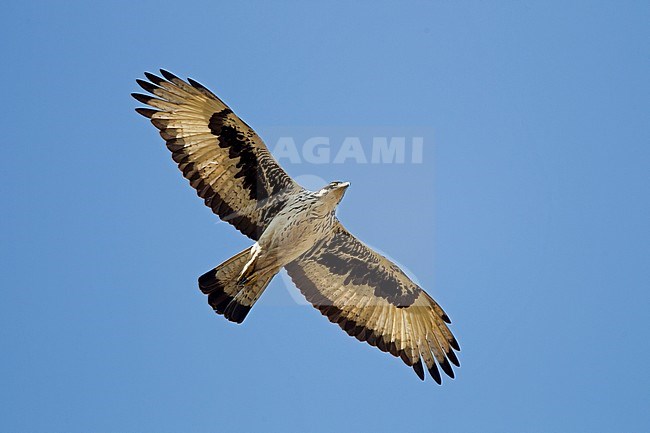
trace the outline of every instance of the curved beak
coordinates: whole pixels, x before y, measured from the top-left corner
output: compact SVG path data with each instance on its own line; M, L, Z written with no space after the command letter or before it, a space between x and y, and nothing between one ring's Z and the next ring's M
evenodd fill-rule
M338 185L335 189L331 190L331 192L332 196L336 198L337 204L341 200L347 189L350 185L350 183L348 182L343 182Z

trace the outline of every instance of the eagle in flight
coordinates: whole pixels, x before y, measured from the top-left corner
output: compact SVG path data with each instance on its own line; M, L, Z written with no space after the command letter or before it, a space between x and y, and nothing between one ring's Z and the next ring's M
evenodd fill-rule
M459 366L455 352L461 349L447 325L451 322L440 306L396 265L364 244L349 232L335 216L335 210L349 186L349 182L332 182L315 192L302 188L277 163L259 136L210 90L192 79L185 81L162 69L161 77L145 72L147 80L136 81L149 95L134 93L132 97L152 108L136 108L138 113L150 119L161 135L183 175L213 212L254 241L253 245L201 276L197 283L215 312L236 323L242 322L274 276L284 268L308 301L332 322L337 324L349 335L402 359L424 381L424 366L436 382L442 384L438 365L451 379L455 376L450 363Z

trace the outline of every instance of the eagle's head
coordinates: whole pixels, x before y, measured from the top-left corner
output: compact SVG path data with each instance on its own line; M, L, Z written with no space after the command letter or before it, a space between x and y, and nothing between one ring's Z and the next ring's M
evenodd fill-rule
M334 205L337 205L341 200L346 190L350 186L350 182L333 181L318 191L317 195L326 199L333 202Z

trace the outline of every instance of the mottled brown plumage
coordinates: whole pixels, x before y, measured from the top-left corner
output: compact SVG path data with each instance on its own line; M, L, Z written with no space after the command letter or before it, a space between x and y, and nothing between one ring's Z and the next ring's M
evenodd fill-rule
M301 189L275 161L262 141L252 129L240 119L217 97L195 81L190 85L167 71L160 70L166 80L150 73L145 74L151 83L141 80L136 81L142 88L156 97L134 93L134 98L156 109L136 109L139 113L149 118L158 129L180 170L206 204L222 219L235 226L240 231L256 241L287 195Z
M217 215L257 242L253 246L199 277L199 286L215 311L233 322L241 323L276 273L284 266L295 284L312 304L347 333L401 359L424 380L424 365L436 382L442 383L437 365L450 377L455 377L450 364L460 366L455 352L461 349L448 327L449 318L435 301L408 277L399 267L358 240L343 227L333 213L349 184L335 181L317 192L307 191L294 182L277 163L257 134L214 94L194 80L185 81L161 69L162 78L145 72L148 81L136 80L143 89L153 95L133 94L133 98L153 108L136 108L137 112L150 119L166 142L174 160L197 193Z

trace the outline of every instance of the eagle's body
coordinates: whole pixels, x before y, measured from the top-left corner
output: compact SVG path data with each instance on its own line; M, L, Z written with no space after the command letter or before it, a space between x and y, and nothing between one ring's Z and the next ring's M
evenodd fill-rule
M262 269L275 266L278 270L296 259L330 234L332 229L336 222L334 211L349 184L345 183L334 182L318 192L314 192L303 190L291 197L287 203L272 219L253 249L256 255L256 269Z
M399 357L424 380L424 365L437 382L442 383L437 365L450 377L455 377L449 362L459 367L455 352L461 349L448 327L449 319L437 303L394 264L368 247L348 232L336 217L335 210L349 184L335 181L316 192L307 191L290 178L273 158L260 138L215 95L200 84L190 79L188 83L168 72L160 70L164 78L145 73L150 82L138 80L139 85L155 96L132 94L136 99L154 108L137 108L139 113L149 118L159 130L181 171L207 205L221 218L255 241L254 245L199 277L199 287L208 297L208 302L217 313L234 322L241 323L276 273L285 268L296 285L313 305L350 335Z

